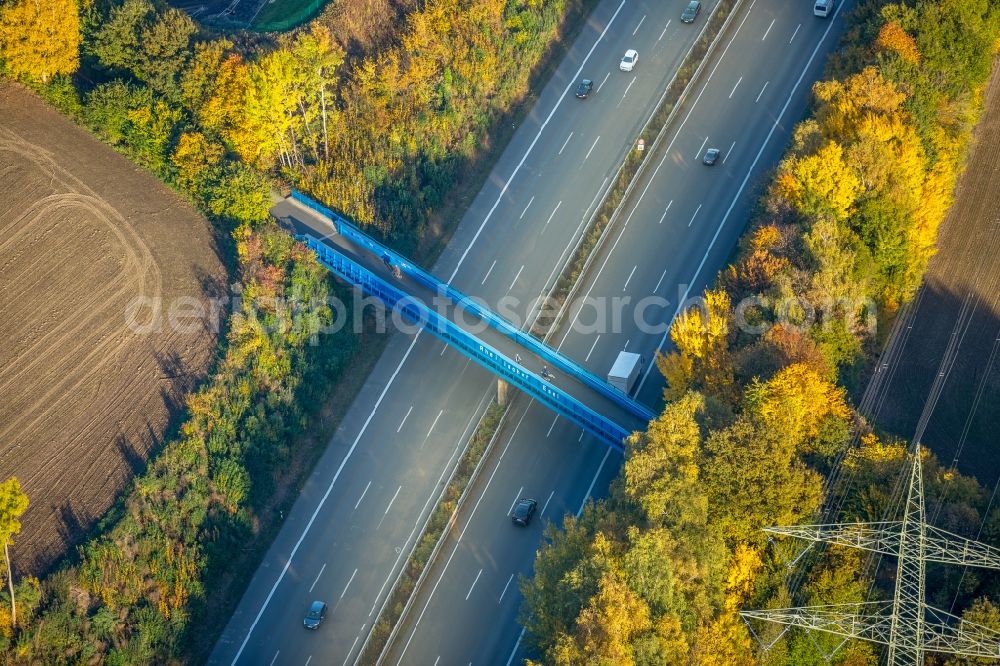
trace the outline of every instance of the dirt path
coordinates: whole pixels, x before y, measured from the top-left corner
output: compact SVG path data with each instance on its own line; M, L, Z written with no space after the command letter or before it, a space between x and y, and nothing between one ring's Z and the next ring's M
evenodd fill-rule
M208 298L225 295L227 278L208 222L176 194L19 87L0 84L0 177L4 194L0 201L0 477L18 476L31 500L15 550L14 561L20 573L43 571L101 517L162 438L184 397L211 364L217 334L198 318L180 322L187 327L172 326L166 316L170 304L208 307ZM150 323L151 306L158 298L163 307L159 331L135 326Z
M987 94L985 111L976 132L976 141L956 193L956 201L939 233L939 252L933 259L915 307L912 329L899 331L907 337L897 366L884 391L883 400L875 416L879 426L908 440L913 438L934 377L942 370L945 374L944 391L933 409L922 442L931 448L946 466L956 461L958 469L991 488L1000 474L1000 288L1000 74L995 70ZM941 368L941 359L947 356L953 360Z

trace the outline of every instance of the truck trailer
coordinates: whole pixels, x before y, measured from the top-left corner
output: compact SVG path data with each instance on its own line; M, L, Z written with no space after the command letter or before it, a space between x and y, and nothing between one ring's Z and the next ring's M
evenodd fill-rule
M608 373L607 380L609 384L627 394L631 393L633 387L643 366L643 359L639 354L622 351L619 354L610 372Z

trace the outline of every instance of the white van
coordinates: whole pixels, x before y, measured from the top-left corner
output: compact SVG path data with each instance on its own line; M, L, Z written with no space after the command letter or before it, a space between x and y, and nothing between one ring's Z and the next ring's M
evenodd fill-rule
M814 15L821 17L828 17L834 9L834 0L815 0L814 9Z

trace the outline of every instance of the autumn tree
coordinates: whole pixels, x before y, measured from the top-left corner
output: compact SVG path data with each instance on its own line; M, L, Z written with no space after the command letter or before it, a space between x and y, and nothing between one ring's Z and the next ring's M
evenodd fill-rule
M729 296L723 289L705 291L703 305L692 307L680 313L671 326L670 335L678 351L657 358L657 365L669 382L664 394L669 400L678 397L690 389L700 389L718 397L728 397L732 384L732 362L728 348L732 316Z
M0 62L15 78L46 83L55 76L72 74L79 68L79 52L81 39L79 9L76 0L54 0L43 2L32 0L18 0L0 6Z
M17 477L12 477L0 484L0 538L4 545L4 555L7 571L8 586L11 599L11 626L16 628L17 624L15 593L12 564L10 557L10 547L13 543L12 537L20 532L21 528L20 517L27 510L29 502L27 495L23 492Z

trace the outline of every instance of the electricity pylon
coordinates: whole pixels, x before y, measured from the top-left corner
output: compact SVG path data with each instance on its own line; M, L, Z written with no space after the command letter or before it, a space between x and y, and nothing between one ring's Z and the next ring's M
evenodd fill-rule
M927 605L925 601L925 569L927 561L1000 570L1000 549L970 540L926 524L920 456L917 447L913 454L907 497L902 519L898 521L806 525L764 528L769 535L797 537L814 543L832 543L896 557L898 564L893 601L748 611L740 612L745 620L761 620L834 634L847 639L862 639L888 646L888 666L923 666L925 652L931 652L1000 659L1000 632L962 619Z

